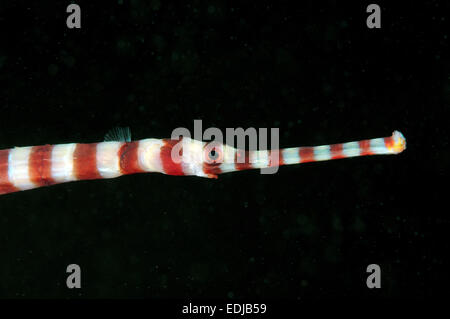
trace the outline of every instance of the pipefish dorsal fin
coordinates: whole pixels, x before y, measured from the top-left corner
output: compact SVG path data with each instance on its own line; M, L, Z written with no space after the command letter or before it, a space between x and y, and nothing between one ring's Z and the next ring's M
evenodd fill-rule
M104 141L110 141L127 142L131 142L131 132L129 127L114 127L104 135Z

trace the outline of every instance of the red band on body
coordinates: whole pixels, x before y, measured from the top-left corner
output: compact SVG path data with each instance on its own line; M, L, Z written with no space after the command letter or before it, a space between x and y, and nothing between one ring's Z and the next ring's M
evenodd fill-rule
M164 173L170 175L185 175L183 171L181 159L183 152L182 144L176 145L182 142L182 137L180 140L164 139L163 140L164 145L161 147L160 154L161 161ZM179 159L172 159L172 151L174 147L178 147L179 149L178 155Z
M97 143L93 143L91 144L77 144L73 156L73 168L75 177L79 180L96 179L102 178L98 170L97 165Z
M341 143L339 144L334 144L330 145L330 151L332 160L333 159L338 159L343 158L345 157L343 153L343 144Z
M310 162L315 161L314 152L314 147L300 147L299 149L300 163Z
M128 142L122 145L119 151L120 165L120 169L122 174L128 174L139 173L143 172L139 164L138 155L139 141L133 142Z
M363 141L359 141L360 153L361 156L366 155L371 155L374 153L371 150L370 144L370 140L361 140Z
M38 186L46 186L54 184L55 182L52 177L51 172L51 164L53 145L45 145L41 146L34 146L31 151L29 159L29 175L32 182Z

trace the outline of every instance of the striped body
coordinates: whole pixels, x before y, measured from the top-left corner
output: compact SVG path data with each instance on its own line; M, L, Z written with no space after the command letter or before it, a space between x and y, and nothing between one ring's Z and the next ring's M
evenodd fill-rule
M106 142L87 144L67 144L20 147L0 151L0 194L3 194L72 181L93 179L112 178L127 174L146 172L158 172L171 175L194 175L203 177L216 178L218 174L256 168L260 168L369 155L398 154L406 148L406 141L400 132L395 131L391 137L371 139L348 143L308 147L289 148L269 151L249 151L239 150L227 145L197 141L186 137L180 140L160 139L147 139L131 142Z
M162 162L159 157L161 148L164 144L163 140L153 139L148 139L134 142L106 142L87 144L69 144L49 145L30 147L19 147L7 150L0 150L0 194L8 193L66 182L81 180L109 178L117 177L122 175L143 172L163 172Z

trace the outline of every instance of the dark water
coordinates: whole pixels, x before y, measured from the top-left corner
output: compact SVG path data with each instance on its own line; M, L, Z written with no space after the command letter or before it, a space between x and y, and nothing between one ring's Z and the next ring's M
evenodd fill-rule
M449 283L448 192L449 139L447 134L450 97L448 3L425 0L421 5L380 2L382 27L378 30L366 28L366 3L342 4L335 2L292 2L260 1L245 5L237 1L191 1L178 5L156 0L113 1L109 5L77 0L82 12L81 30L66 28L66 2L2 1L0 10L0 148L75 142L98 142L112 126L130 126L134 139L169 137L175 127L193 128L193 119L202 119L204 127L280 127L280 147L324 144L387 136L396 128L405 135L409 148L401 155L370 157L284 167L275 175L261 175L257 170L223 175L217 180L147 173L113 179L69 183L0 197L0 296L6 298L53 298L57 297L110 298L215 297L232 300L248 297L293 299L304 298L429 298L438 296L438 290ZM66 288L66 266L75 262L82 268L82 289ZM381 289L368 290L366 266L377 263L382 269Z

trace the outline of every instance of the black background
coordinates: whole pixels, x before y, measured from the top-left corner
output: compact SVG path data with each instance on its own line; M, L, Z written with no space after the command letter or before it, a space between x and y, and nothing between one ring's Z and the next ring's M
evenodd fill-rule
M232 301L242 298L318 299L331 298L426 298L438 296L439 287L448 285L449 216L446 185L450 158L447 129L450 97L450 64L448 60L448 5L443 1L404 2L378 1L382 11L382 29L367 29L367 2L321 1L288 2L268 1L188 1L175 5L165 1L123 0L102 3L78 0L82 12L81 30L66 28L66 1L2 1L0 7L0 148L75 142L98 142L112 126L130 126L134 139L168 137L177 126L193 129L193 119L203 119L203 127L280 127L280 147L317 145L388 136L396 128L405 135L409 148L398 156L378 156L283 167L274 175L261 175L257 170L221 175L218 180L157 174L138 174L110 180L83 181L0 196L0 298L132 298L220 298ZM82 269L82 289L69 290L65 285L67 264L78 263ZM374 262L382 268L382 289L370 290L366 287L366 267Z

